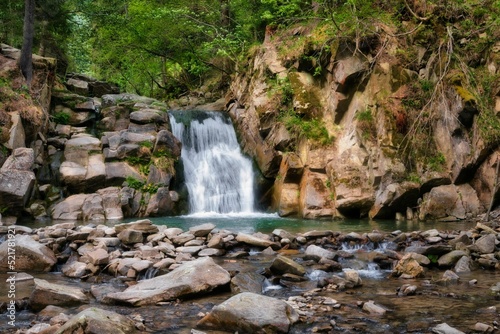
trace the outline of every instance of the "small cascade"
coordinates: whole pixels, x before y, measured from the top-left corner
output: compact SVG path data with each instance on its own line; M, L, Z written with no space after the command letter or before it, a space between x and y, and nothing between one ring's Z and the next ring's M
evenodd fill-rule
M144 273L142 277L141 274L138 278L139 282L141 280L145 280L150 279L155 277L159 271L159 269L154 267L149 267Z
M205 213L251 213L254 209L254 181L252 162L242 154L231 120L225 114L218 112L206 112L198 111L190 112L170 112L170 121L173 133L182 143L181 157L184 169L184 176L189 195L190 214Z

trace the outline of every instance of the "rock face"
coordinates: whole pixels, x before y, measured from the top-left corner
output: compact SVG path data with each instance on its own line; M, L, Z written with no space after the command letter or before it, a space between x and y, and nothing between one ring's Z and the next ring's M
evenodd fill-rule
M265 177L275 179L272 189L262 191L271 194L271 206L282 216L298 216L306 218L351 217L392 218L409 216L424 219L464 219L484 211L493 195L494 167L497 155L495 143L491 149L484 147L488 139L469 131L478 125L476 101L463 85L460 74L456 79L446 81L437 82L437 53L431 52L419 58L422 70L418 72L385 48L373 63L360 53L346 51L353 49L349 42L335 39L328 53L313 61L303 60L313 53L322 54L322 49L316 45L317 27L309 29L292 29L269 37L249 61L245 72L236 75L226 96L227 108L241 137L241 143L246 153L253 157ZM415 97L414 82L424 80L439 85L443 92L441 102L433 101L427 106L434 116L425 135L416 129L422 126L415 116L421 112L406 104ZM400 49L399 40L387 36L373 41L375 45L389 45ZM290 50L288 43L290 36L303 38L306 42ZM429 192L436 187L446 187L441 192L447 199L441 202ZM447 113L434 112L442 109L442 105L447 105ZM419 215L412 215L415 208L423 210ZM410 131L420 132L418 140ZM403 139L416 138L408 143ZM457 202L457 195L464 199ZM421 199L425 205L419 207Z
M12 268L9 268L8 263L9 249L15 247L15 270L20 271L50 271L57 261L56 257L53 251L47 247L34 240L29 235L16 235L15 242L15 246L9 245L9 238L0 245L0 269L7 271L12 271Z
M93 334L133 334L138 332L135 327L135 323L127 317L111 311L94 307L90 307L74 316L60 328L58 329L57 334L70 334L74 333Z
M215 288L229 283L231 279L229 273L216 264L209 256L185 263L166 275L159 276L151 279L142 281L135 285L128 288L123 292L108 294L105 300L110 303L123 303L137 306L153 304L162 301L166 301L191 295L202 292L209 292Z
M234 296L222 303L214 307L211 312L200 321L198 327L219 330L228 330L232 331L236 330L245 333L288 333L290 326L298 320L298 314L292 307L285 302L277 299L249 292L245 292Z
M35 183L35 175L32 169L34 161L34 153L33 149L25 148L16 148L5 162L0 170L0 202L3 207L18 210L26 206L31 195L31 192Z

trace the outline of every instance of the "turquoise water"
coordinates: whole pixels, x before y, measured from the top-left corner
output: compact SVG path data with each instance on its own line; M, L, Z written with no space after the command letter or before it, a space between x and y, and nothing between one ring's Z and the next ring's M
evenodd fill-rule
M293 233L301 233L313 230L328 230L344 232L356 232L360 233L369 232L376 230L386 232L398 230L405 232L421 230L426 230L434 228L444 231L449 230L464 230L475 226L475 222L425 222L409 221L354 219L338 220L310 220L295 218L282 218L274 214L261 214L258 213L250 215L243 215L235 214L233 215L207 214L170 217L148 218L158 225L165 225L169 227L176 227L186 230L193 226L199 225L205 223L213 223L219 229L225 229L235 232L242 232L251 233L255 232L270 233L277 228L281 228ZM134 221L130 219L126 221Z

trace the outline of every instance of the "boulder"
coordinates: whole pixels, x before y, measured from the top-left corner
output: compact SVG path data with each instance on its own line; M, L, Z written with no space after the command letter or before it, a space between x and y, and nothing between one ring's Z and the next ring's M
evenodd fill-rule
M452 327L445 323L441 323L436 326L431 328L432 332L438 334L465 334L465 333Z
M381 306L374 303L374 301L368 301L363 304L363 310L371 314L380 315L384 315L387 311L386 309Z
M105 163L106 177L106 186L121 186L128 176L132 177L142 182L145 181L144 177L139 174L138 171L125 162L111 162Z
M470 250L478 252L482 254L486 254L493 253L495 250L496 240L497 242L496 236L493 234L488 234L479 238L474 244L469 246Z
M214 224L210 223L207 223L199 225L189 228L189 232L193 234L196 237L205 237L216 227Z
M209 257L204 257L193 261L186 262L167 274L141 281L139 283L128 288L124 291L119 293L112 293L107 295L104 300L108 303L112 303L116 302L138 306L155 304L162 301L166 301L211 291L216 287L228 284L231 278L228 272L218 265Z
M32 271L36 272L39 271L50 271L53 266L58 262L53 251L44 245L34 240L29 235L16 235L14 245L14 246L8 242L13 239L8 239L0 245L0 269L7 271ZM9 268L9 248L11 248L15 247L15 268Z
M82 207L84 202L87 197L87 194L76 194L78 195L73 195L66 198L62 201L56 204L51 210L51 215L53 219L62 220L80 220L83 218L82 211Z
M265 239L255 236L240 232L236 237L236 240L239 242L245 243L249 245L265 248L269 247L276 244L273 241Z
M300 187L300 197L299 201L300 205L300 215L304 218L312 219L317 218L329 218L333 217L335 212L333 200L333 193L327 186L328 182L328 178L326 174L314 172L306 170L301 180Z
M135 326L135 322L127 317L111 311L94 307L90 307L73 316L70 320L57 330L56 334L71 334L75 333L90 334L131 334L138 333Z
M384 187L380 187L380 190L376 193L375 202L369 213L369 218L388 218L393 219L396 213L406 212L406 207L415 207L420 196L420 187L418 183L406 181L402 183L392 183Z
M284 183L277 181L275 184L273 189L272 204L273 209L276 210L281 217L284 217L299 214L299 204L300 206L299 197L300 189L298 184L292 183Z
M412 253L408 253L403 256L402 260L401 258L398 262L393 270L392 274L396 276L400 276L404 278L415 278L423 275L424 271L423 267L419 264L417 260L414 259Z
M467 256L467 253L461 250L455 250L445 254L438 258L438 262L439 266L444 267L450 267L454 265L458 260L464 256Z
M26 138L25 131L23 126L21 117L17 111L10 113L12 125L9 131L9 140L4 144L8 149L12 149L23 148L26 146Z
M114 226L116 232L119 233L127 229L129 229L142 232L146 234L151 234L158 233L158 227L151 222L151 220L147 219L141 219L143 220L139 220L132 222L128 223L124 223L118 224Z
M63 265L61 269L62 272L65 276L73 278L80 278L87 274L87 266L85 263L77 261L72 261L74 262L68 262Z
M181 143L170 131L164 130L158 131L158 133L154 147L153 154L166 154L172 157L179 157L181 154Z
M459 220L469 218L478 214L482 209L476 192L469 184L451 185L445 185L433 188L429 193L424 194L423 201L420 210L419 219L423 220L430 219L436 219Z
M120 188L116 187L109 187L97 190L97 194L101 195L103 208L104 210L105 218L109 220L118 220L123 218L124 216L121 206Z
M1 171L19 170L26 171L31 171L33 167L35 157L34 154L34 150L31 148L27 148L23 147L14 149L11 155L7 159L2 166L0 170Z
M260 294L263 290L263 285L266 277L255 272L240 272L234 276L231 280L231 290L234 294L245 292L251 292Z
M2 170L0 173L0 202L4 208L17 209L25 207L27 204L36 180L35 175L32 171L16 170Z
M150 109L144 108L146 109L141 109L137 111L130 113L130 120L135 123L141 124L154 123L166 123L168 118L167 113L156 109Z
M319 260L322 258L330 259L331 260L335 259L337 255L333 252L325 249L321 247L314 245L310 245L306 248L305 255L307 256L316 259L314 260Z
M160 187L150 198L147 206L145 216L163 216L168 214L172 212L173 207L173 203L171 200L169 191L167 187Z
M42 279L38 279L34 279L35 286L29 299L30 306L33 310L38 311L48 305L61 306L73 306L89 302L88 298L84 293L82 289L75 287L59 284L54 284Z
M210 313L200 320L197 326L203 328L218 330L227 330L232 332L237 331L245 333L288 333L292 324L299 320L298 314L290 305L281 300L249 292L243 292L214 307Z
M278 255L272 263L270 268L272 272L279 274L283 274L288 273L300 276L304 276L306 272L305 268L291 259L290 258Z

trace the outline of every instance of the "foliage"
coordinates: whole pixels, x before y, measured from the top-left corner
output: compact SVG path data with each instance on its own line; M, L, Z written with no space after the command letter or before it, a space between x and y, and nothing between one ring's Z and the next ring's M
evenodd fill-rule
M328 132L323 121L316 118L310 119L305 119L300 115L296 113L293 109L287 109L289 110L282 111L279 116L279 121L281 121L290 132L297 137L304 137L310 140L314 144L322 146L328 145L332 142L332 138L330 137Z
M157 192L159 188L163 186L162 184L145 183L131 176L127 176L126 181L129 187L142 192L144 193L148 193L153 194Z
M58 112L53 115L52 114L52 119L56 124L60 124L67 125L70 119L70 115L68 113L62 112Z

